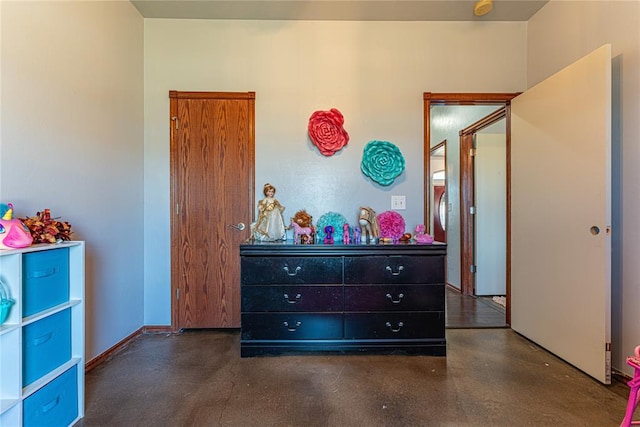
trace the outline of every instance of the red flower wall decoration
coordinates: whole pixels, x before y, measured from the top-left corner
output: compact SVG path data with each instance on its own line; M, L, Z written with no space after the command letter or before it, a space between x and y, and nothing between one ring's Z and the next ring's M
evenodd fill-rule
M343 127L344 122L344 118L338 109L333 108L328 111L317 111L312 114L309 120L308 131L309 136L313 144L317 146L322 155L327 156L331 156L346 146L349 140L349 135Z

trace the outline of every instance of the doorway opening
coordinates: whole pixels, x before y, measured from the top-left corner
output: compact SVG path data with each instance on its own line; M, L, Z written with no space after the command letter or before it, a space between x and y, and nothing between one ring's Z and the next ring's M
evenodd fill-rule
M504 276L505 290L505 322L510 325L510 273L509 268L510 246L509 161L510 146L509 133L509 103L519 93L432 93L426 92L423 99L424 103L425 156L426 176L431 177L432 173L430 161L431 149L443 141L442 128L453 129L454 135L448 138L447 151L447 170L460 173L448 173L446 178L447 206L446 224L448 249L447 254L447 286L465 295L474 295L474 287L473 262L468 263L469 259L473 260L475 244L474 237L473 197L474 191L473 169L469 169L468 160L463 160L461 144L450 142L461 140L463 130L500 110L505 122L506 133L505 150L505 213L506 217L505 232ZM434 192L430 182L425 187L425 224L431 224L430 219L434 214L431 202ZM462 109L465 113L459 113L458 107L474 107ZM462 172L466 167L467 173Z

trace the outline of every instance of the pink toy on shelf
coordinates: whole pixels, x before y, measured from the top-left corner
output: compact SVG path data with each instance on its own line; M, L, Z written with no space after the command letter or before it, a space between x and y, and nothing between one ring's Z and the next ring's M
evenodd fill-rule
M624 418L621 424L621 427L628 427L632 425L640 425L640 421L633 421L632 419L636 408L639 402L638 397L638 392L640 388L640 345L635 348L634 356L630 357L627 357L626 363L630 366L634 368L634 377L627 383L630 387L630 391L626 410Z
M302 243L310 244L312 240L311 236L312 234L312 229L309 227L302 227L292 219L291 220L290 227L293 227L294 231L293 242L294 244L298 243ZM300 236L306 236L306 239L302 239L299 241Z
M425 233L425 228L426 228L424 224L420 224L416 226L414 238L417 243L427 244L431 244L434 240L433 236L430 235Z
M13 218L13 204L0 205L0 249L8 249L28 247L32 244L33 238L29 229L19 218Z
M345 223L343 226L343 243L348 245L350 242L349 224Z

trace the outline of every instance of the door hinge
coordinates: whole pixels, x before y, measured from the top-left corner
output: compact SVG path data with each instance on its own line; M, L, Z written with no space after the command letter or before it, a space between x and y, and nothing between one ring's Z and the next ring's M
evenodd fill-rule
M178 117L174 116L170 119L173 121L174 121L176 131L177 130L179 129L179 124Z
M176 204L175 209L176 209L175 213L177 214L175 215L179 215L179 204Z
M612 343L609 342L605 343L605 351L607 351L607 352L611 351L611 344Z
M476 148L470 148L469 156L470 155L472 157L474 157L476 154Z
M469 212L471 215L475 215L476 213L476 207L474 206L470 206L469 211Z
M472 265L474 264L470 265L470 272L472 273L476 273L476 265Z
M180 298L180 290L178 287L176 290L176 299L179 300Z

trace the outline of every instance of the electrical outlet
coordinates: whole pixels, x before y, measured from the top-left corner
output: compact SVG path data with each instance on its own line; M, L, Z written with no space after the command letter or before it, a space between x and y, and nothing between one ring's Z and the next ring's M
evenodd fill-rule
M406 197L403 195L399 195L395 196L391 196L391 209L396 210L405 210L406 208Z

